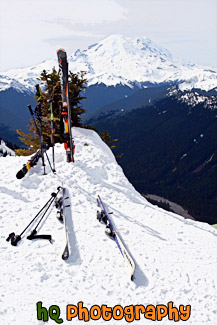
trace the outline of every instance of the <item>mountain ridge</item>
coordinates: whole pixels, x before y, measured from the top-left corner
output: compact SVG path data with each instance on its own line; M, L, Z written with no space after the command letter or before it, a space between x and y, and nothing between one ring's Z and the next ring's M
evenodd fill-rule
M89 121L87 122L90 123L100 117L122 113L127 112L131 110L149 106L153 105L156 101L164 98L173 96L177 98L178 101L185 103L193 107L199 103L204 103L205 108L213 109L217 109L217 100L215 94L215 90L211 90L207 92L199 89L186 90L182 90L175 84L164 84L166 85L151 86L147 88L143 88L136 91L128 96L117 100L102 106L92 113L86 115L85 121Z
M146 83L150 83L155 84L165 82L175 82L180 84L180 89L185 89L200 88L207 91L217 87L217 68L213 68L179 61L166 49L157 45L148 38L129 38L118 35L112 35L97 43L91 45L84 51L77 50L74 54L68 55L69 69L75 73L82 70L87 72L88 86L102 83L108 86L114 86L120 84L131 87L135 84L140 87L146 87ZM53 67L58 68L57 59L45 61L38 65L27 68L9 70L1 74L0 83L0 90L4 90L10 87L15 87L20 91L34 91L34 85L38 83L37 78L44 69L51 71Z
M202 91L200 95L198 90L182 92L174 85L166 97L153 100L148 104L131 107L128 99L120 101L106 107L107 111L102 112L95 118L90 119L89 123L101 132L107 130L112 139L119 139L114 153L120 158L119 162L128 178L138 191L143 194L154 194L168 199L173 202L177 203L187 210L197 220L215 223L217 215L215 211L217 193L214 180L217 172L216 129L216 115L217 101L216 96L205 96ZM108 110L116 106L116 110ZM142 96L145 90L140 90ZM130 96L133 98L137 94Z

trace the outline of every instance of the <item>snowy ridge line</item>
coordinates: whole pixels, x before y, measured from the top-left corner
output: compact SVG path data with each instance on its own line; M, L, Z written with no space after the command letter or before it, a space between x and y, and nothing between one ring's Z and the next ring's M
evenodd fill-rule
M209 109L213 110L217 108L217 97L213 95L209 96L203 95L204 94L200 94L195 90L190 92L189 89L179 89L181 88L179 84L179 87L173 86L170 88L167 94L167 96L172 97L170 96L175 96L175 97L178 101L182 103L186 103L189 106L195 107L197 105L201 103L203 103L205 108L209 108Z

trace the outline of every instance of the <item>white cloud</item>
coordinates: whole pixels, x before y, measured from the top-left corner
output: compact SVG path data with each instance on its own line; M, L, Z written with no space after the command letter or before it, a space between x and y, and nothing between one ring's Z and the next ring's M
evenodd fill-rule
M128 36L147 36L162 45L168 45L168 49L173 53L191 60L196 63L200 62L209 65L217 65L216 58L217 54L216 43L217 36L216 31L216 0L89 0L2 0L0 15L0 71L13 67L32 65L46 59L55 57L56 49L64 46L68 52L72 52L78 48L83 48L113 33L119 33ZM209 54L204 56L204 45Z
M116 22L125 18L125 9L114 0L82 0L78 1L74 0L7 0L1 3L0 24L0 41L1 45L0 58L0 70L4 70L11 66L16 66L20 64L25 66L41 60L42 56L45 58L51 56L56 47L59 47L60 40L63 40L62 45L65 45L67 39L72 41L74 37L93 37L97 34L100 35L100 31L94 33L89 31L89 26L96 26L100 24ZM70 46L70 51L77 48L76 43L74 46ZM56 44L53 40L57 40ZM82 27L79 31L79 26Z
M92 1L84 0L79 1L71 0L7 0L1 2L0 23L0 42L1 46L0 55L0 70L4 70L10 67L25 66L39 62L44 58L52 57L58 47L65 44L67 38L73 40L73 36L88 37L93 36L93 33L88 31L88 25L92 24L96 25L105 22L113 22L124 18L124 9L113 0L90 0ZM85 26L86 30L81 31L77 30L76 26L81 24ZM74 46L70 46L69 51L77 48L76 43ZM56 38L57 42L50 42Z

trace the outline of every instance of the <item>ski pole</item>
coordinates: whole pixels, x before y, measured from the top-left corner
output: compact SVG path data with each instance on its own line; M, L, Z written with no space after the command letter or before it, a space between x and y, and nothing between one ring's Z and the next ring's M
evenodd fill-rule
M45 149L44 150L43 140L42 131L41 118L39 115L37 118L40 124L40 130L39 130L35 120L34 114L32 109L31 105L28 105L29 110L31 115L33 119L34 124L38 135L40 139L41 148L41 152L42 164L44 168L44 175L46 175L45 169L44 154L45 153L47 160L51 169L53 173L55 173L55 169L52 168L49 158Z
M61 188L62 187L57 187L58 191L57 193L53 193L52 192L51 197L40 210L36 215L26 227L20 234L21 235L16 235L14 232L10 233L7 239L5 240L9 242L11 239L11 245L13 246L17 246L17 244L21 239L21 237L24 233L36 219L40 214L43 211L53 198L55 198L59 192ZM50 205L49 206L50 208Z
M42 113L41 108L42 106L41 101L41 97L42 93L39 84L38 84L34 87L36 87L36 91L35 98L37 100L38 104L35 109L36 114L36 118L38 119L40 126L40 134L39 134L42 145L43 147L43 143L42 128ZM47 152L45 152L47 159L47 160L52 171L53 173L57 172L55 170L55 166L53 169L52 167L49 158L47 154Z
M43 219L45 215L54 201L58 194L61 188L62 187L58 187L58 189L57 193L53 193L51 194L52 196L51 200L48 205L46 209L40 219L36 226L29 236L26 238L30 240L39 238L44 239L48 239L50 241L52 240L51 235L36 235L37 233L37 229L39 225Z
M43 148L43 142L42 129L42 125L41 116L38 116L37 118L40 124L40 137L41 147L41 151ZM45 169L44 154L42 151L42 159L44 170L44 175L46 175Z
M52 100L49 101L50 105L51 119L51 138L52 148L53 164L53 169L55 172L55 162L54 147L55 143L54 142L54 117L52 104Z
M44 175L46 175L45 168L44 156L43 149L43 142L42 131L41 122L41 118L38 117L38 118L40 125L40 130L39 130L35 120L34 114L32 110L31 105L28 105L29 110L31 115L33 119L34 124L37 132L40 139L41 150L42 164L44 168Z
M38 134L40 137L40 132L36 123L33 111L31 105L27 105L29 109L31 116L32 116L35 127Z

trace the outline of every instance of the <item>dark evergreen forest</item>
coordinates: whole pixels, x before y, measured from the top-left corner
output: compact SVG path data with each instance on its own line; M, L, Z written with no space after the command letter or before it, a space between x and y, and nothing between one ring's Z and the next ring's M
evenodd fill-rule
M106 116L101 115L96 121L92 121L92 125L102 132L106 129L112 138L118 138L118 146L115 150L115 154L122 157L117 161L123 168L124 172L129 180L141 194L145 194L149 193L159 195L179 204L184 208L197 220L213 224L217 222L217 188L216 184L217 174L217 111L205 108L203 102L193 107L179 101L174 97L169 97L158 101L154 105L133 110L129 112Z

